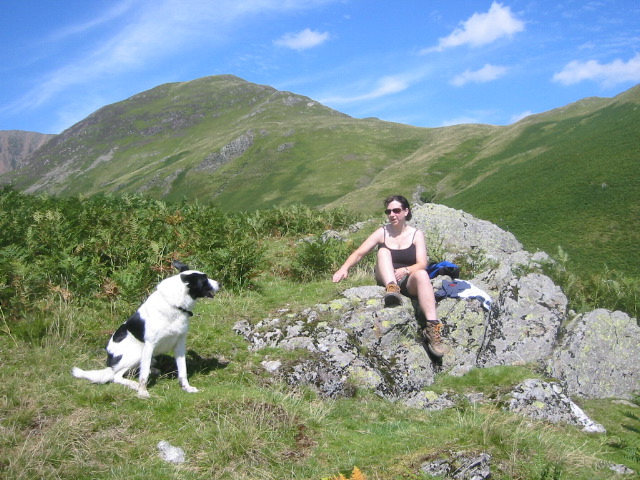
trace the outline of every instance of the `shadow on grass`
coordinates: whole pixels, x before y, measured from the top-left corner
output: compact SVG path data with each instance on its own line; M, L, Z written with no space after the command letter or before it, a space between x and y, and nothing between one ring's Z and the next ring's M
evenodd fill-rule
M634 425L622 424L622 427L627 430L635 433L640 434L640 429L639 427ZM640 421L640 417L632 413L625 413L624 416L633 421L638 422Z
M225 368L230 363L226 360L220 360L215 357L204 357L192 350L188 350L186 359L188 376L196 373L205 374ZM167 378L177 378L177 369L175 359L172 355L162 354L155 357L155 361L154 368L159 371L159 376ZM153 381L157 378L154 376Z

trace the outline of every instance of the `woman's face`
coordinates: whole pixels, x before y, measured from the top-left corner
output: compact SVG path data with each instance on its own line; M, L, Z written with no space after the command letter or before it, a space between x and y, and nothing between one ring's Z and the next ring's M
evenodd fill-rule
M400 202L396 201L391 201L387 206L385 212L390 223L396 223L399 221L404 221L409 209L405 209Z

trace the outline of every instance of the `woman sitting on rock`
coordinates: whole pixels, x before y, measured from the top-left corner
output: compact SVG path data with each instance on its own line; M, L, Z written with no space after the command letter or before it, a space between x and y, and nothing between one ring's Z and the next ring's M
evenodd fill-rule
M445 351L441 341L441 322L437 320L435 296L426 267L429 260L423 232L407 224L412 217L409 203L405 197L397 195L387 198L384 202L388 223L375 231L350 255L344 263L333 275L333 282L339 282L348 276L348 269L355 265L367 254L378 247L375 274L378 284L387 288L383 298L385 306L392 307L402 304L402 295L417 298L421 309L426 317L426 328L421 332L433 356L442 357Z

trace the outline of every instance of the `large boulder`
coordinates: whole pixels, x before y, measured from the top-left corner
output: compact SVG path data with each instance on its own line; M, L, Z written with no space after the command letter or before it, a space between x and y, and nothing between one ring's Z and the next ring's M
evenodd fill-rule
M451 252L467 252L480 251L492 258L499 260L506 259L509 255L522 250L522 246L513 234L506 232L490 222L476 218L465 212L437 204L429 203L412 208L412 218L411 223L425 232L428 238L434 236L442 240L444 246Z
M309 353L294 361L267 364L272 372L292 384L302 384L314 386L321 393L330 397L347 394L355 388L368 388L387 398L394 399L403 397L433 383L435 374L433 365L424 346L418 340L414 312L409 301L402 308L384 309L380 300L383 289L377 286L348 289L342 299L283 317L264 320L253 326L246 321L237 322L234 329L249 341L252 349L274 347L286 350L302 349Z
M542 360L550 353L559 323L557 319L557 298L543 294L549 281L531 274L520 282L522 290L528 292L525 308L536 314L534 320L523 315L498 315L504 308L498 302L490 313L485 310L481 300L444 298L437 307L444 325L443 336L447 351L442 359L431 358L418 334L420 326L417 304L406 299L401 307L385 308L381 300L385 289L377 286L359 287L346 290L342 298L327 304L321 304L297 313L286 312L282 317L264 319L253 325L244 319L233 327L250 342L250 349L259 350L267 347L306 352L294 361L269 360L264 365L267 370L293 384L311 385L328 397L347 394L355 388L367 388L388 399L416 402L415 393L432 384L437 373L461 375L476 367L529 363ZM509 306L514 299L505 294L504 301ZM436 286L447 278L432 280Z
M384 289L374 285L346 290L340 298L328 304L313 306L301 312L285 312L276 318L262 319L254 324L247 321L239 322L234 328L247 339L253 350L271 347L302 353L266 359L264 365L268 372L293 384L311 385L325 396L347 395L355 388L367 388L390 400L398 400L423 408L440 408L454 403L455 399L435 397L424 390L441 374L462 375L472 369L502 365L538 365L565 384L567 395L593 398L613 396L627 398L639 389L640 369L640 330L636 320L623 313L600 310L571 319L565 295L542 271L541 265L552 260L543 252L531 253L524 251L513 235L463 212L442 206L430 204L414 208L412 224L426 232L428 241L444 245L452 255L450 261L465 255L473 259L474 271L461 273L468 283L492 298L490 306L475 298L444 298L438 302L438 315L444 324L443 338L448 350L441 360L430 357L418 334L421 316L415 301L406 300L401 307L384 309L381 299ZM440 290L443 282L453 282L447 277L438 277L432 280L435 291ZM434 231L440 236L434 240Z
M629 398L640 390L640 329L637 320L622 312L612 312L601 309L578 316L564 325L561 338L547 362L548 373L566 383L569 390L573 395L588 398L603 398L610 397Z
M533 273L519 278L513 277L511 281L500 293L487 323L484 346L477 361L481 365L487 367L499 365L523 365L541 361L551 353L557 337L559 329L567 314L567 299L559 287L554 284L550 278L541 274Z

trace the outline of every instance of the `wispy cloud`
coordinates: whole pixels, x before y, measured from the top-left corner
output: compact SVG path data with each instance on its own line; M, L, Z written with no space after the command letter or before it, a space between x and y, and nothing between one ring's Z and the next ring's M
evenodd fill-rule
M506 7L499 3L494 2L487 13L475 13L468 20L461 22L461 26L453 31L450 35L440 38L437 46L423 50L421 53L426 53L436 51L442 51L448 48L456 47L464 45L469 45L472 47L478 47L489 44L503 37L510 37L519 32L524 30L525 24L514 16L509 7Z
M400 75L398 76L387 76L378 80L376 87L365 93L352 96L347 96L327 98L320 100L322 103L339 104L343 104L374 99L401 92L407 89L411 84L410 79Z
M481 123L477 118L469 116L461 116L452 119L446 120L442 122L442 126L444 127L456 125L470 124L474 124Z
M135 5L135 0L124 0L113 4L105 11L101 15L91 19L86 22L82 23L64 26L52 34L47 40L49 42L55 42L70 37L85 33L110 22L122 16L132 9Z
M188 7L180 0L144 0L140 1L122 0L95 18L84 23L61 28L52 38L64 39L77 33L82 33L107 23L125 12L128 20L119 27L85 45L82 56L75 58L42 76L40 84L4 110L21 111L38 107L61 92L70 88L122 74L140 71L152 64L186 49L206 43L210 46L221 45L225 42L225 32L245 18L267 13L302 10L328 3L333 0L222 0L212 2L208 0L190 0Z
M321 32L313 31L308 28L304 30L296 33L287 33L280 38L274 41L275 45L284 47L299 51L300 51L319 46L330 38L329 32Z
M605 86L613 86L618 84L632 81L635 82L640 82L640 54L636 54L636 56L626 62L620 59L617 59L609 63L603 64L595 60L581 61L575 60L567 64L564 69L553 76L553 81L565 85L572 85L587 80L591 80L599 83Z
M510 119L510 124L516 123L517 122L529 116L533 115L532 111L527 110L521 113L513 115Z
M504 75L508 71L507 67L488 64L475 71L467 70L463 73L455 76L451 81L451 84L455 86L463 86L468 83L485 83L496 79Z

